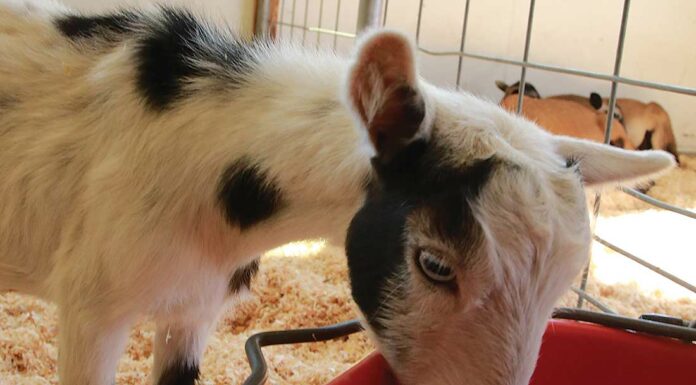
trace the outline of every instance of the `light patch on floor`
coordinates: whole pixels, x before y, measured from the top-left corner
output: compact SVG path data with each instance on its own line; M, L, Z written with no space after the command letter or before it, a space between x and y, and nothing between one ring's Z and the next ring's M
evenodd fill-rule
M696 233L696 220L666 211L649 210L643 212L631 213L619 216L599 218L595 231L599 236L644 260L663 269L690 283L696 283L696 246L694 240ZM596 242L594 243L592 254L593 275L599 282L610 285L635 283L641 293L670 299L687 298L696 301L696 294L688 290Z
M596 224L596 232L600 237L694 285L696 281L696 248L693 243L696 232L696 220L674 213L656 208L617 190L609 190L602 193L600 216ZM607 305L621 314L635 316L650 312L668 314L691 320L696 319L696 294L678 285L646 268L595 242L592 249L593 256L588 291ZM677 168L660 178L650 190L649 195L670 204L691 210L696 212L696 156L681 156L681 167ZM574 305L576 301L570 293L561 301L565 305Z
M300 258L307 258L319 254L326 246L326 242L322 240L309 240L307 241L293 242L271 250L266 253L265 256L271 258L275 257L292 256Z

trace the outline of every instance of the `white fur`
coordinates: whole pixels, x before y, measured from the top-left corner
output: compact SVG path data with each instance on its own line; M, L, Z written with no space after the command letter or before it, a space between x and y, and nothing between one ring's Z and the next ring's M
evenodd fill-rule
M618 183L631 184L643 182L657 177L676 165L675 159L671 156L664 152L629 151L617 148L606 149L604 145L572 138L559 136L556 140L558 152L568 158L577 158L581 172L587 185L592 186L599 186Z
M344 82L350 63L331 55L314 53L288 45L258 51L260 67L242 89L195 95L177 108L158 115L145 108L134 87L133 44L123 43L104 51L79 49L52 26L46 15L68 11L58 6L17 8L18 2L0 3L0 98L8 105L0 110L0 287L39 295L57 302L60 308L59 373L63 385L110 385L130 325L139 314L151 314L157 321L154 378L172 361L183 356L191 364L197 363L205 345L205 339L227 297L227 283L233 271L264 251L293 240L326 237L342 242L348 222L363 200L363 182L372 172L363 131L345 102ZM429 330L442 331L431 339L413 339L422 360L405 365L396 361L388 345L382 349L406 384L522 384L528 381L551 307L583 264L588 250L589 234L581 185L572 171L563 170L563 155L579 155L591 181L605 182L651 174L672 164L663 154L645 152L633 155L579 141L554 138L532 124L468 94L444 91L418 80L428 107L427 133L450 145L449 162L460 164L493 155L522 168L498 170L475 208L477 218L486 225L486 251L469 274L481 284L475 305L463 309L413 283L415 312L409 322L394 326L395 340ZM277 215L243 232L226 223L215 197L222 170L242 155L251 155L282 190L286 205Z

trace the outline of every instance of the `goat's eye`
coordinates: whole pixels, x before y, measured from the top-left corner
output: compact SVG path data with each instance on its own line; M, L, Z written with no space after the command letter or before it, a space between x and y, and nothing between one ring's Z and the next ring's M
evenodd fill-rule
M427 278L435 283L447 283L453 281L455 277L455 274L453 268L439 257L426 250L421 250L418 255L418 264L422 272Z

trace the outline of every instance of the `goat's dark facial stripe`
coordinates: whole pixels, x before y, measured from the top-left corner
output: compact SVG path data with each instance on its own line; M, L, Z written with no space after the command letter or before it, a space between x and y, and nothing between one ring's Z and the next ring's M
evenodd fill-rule
M435 225L438 236L448 240L453 240L458 244L466 243L480 234L469 204L476 199L487 182L499 160L492 158L476 161L466 167L458 168L439 165L437 160L443 159L437 148L422 141L415 141L385 165L376 159L373 163L378 177L370 184L365 203L353 219L349 227L346 246L353 298L378 336L386 327L384 319L398 310L390 306L404 297L406 287L394 287L389 282L401 272L407 271L408 258L405 254L406 222L414 210L427 210L429 222Z
M242 288L250 289L251 282L258 272L259 266L259 260L257 259L250 263L237 269L233 274L229 282L228 286L230 294L235 294L239 292Z
M469 201L466 196L461 190L455 190L453 191L444 191L440 194L431 196L423 205L429 213L431 227L435 229L437 234L442 240L446 240L454 244L470 245L475 244L474 239L479 233L476 221L470 206Z
M207 76L218 76L222 84L228 88L238 88L243 82L244 74L252 69L254 61L250 46L237 42L217 31L211 26L201 23L190 12L162 7L159 21L139 39L137 58L137 85L147 104L155 110L163 110L170 107L172 103L185 95L185 84L196 77Z
M106 15L87 16L79 15L70 15L61 17L55 20L55 24L62 34L71 39L90 38L98 37L110 40L115 40L119 36L132 31L133 26L140 16L135 13L125 11L123 12Z
M444 191L460 190L467 198L476 198L481 190L488 180L495 167L500 161L494 157L474 161L467 165L457 166L441 165L440 160L446 157L443 150L432 144L428 144L424 141L415 141L405 148L387 164L383 164L373 161L373 165L378 174L379 184L384 190L399 190L406 194L421 198L439 194Z
M199 369L197 365L192 366L186 363L182 359L174 362L172 366L168 367L161 375L156 385L194 385L199 376Z
M256 165L245 159L241 159L230 166L223 173L218 190L218 200L229 223L238 226L243 230L269 218L282 207L282 195L280 190L269 176Z
M387 196L369 199L356 215L350 225L347 237L346 246L352 294L353 298L376 333L380 333L386 327L379 316L384 310L387 281L405 267L404 250L403 242L406 219L411 209L404 200L397 196ZM389 294L390 299L398 298L401 293L395 291Z

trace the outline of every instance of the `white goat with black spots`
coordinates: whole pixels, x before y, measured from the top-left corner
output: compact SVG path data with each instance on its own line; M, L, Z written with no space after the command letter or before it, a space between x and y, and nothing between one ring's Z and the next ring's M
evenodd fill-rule
M532 372L545 325L554 304L586 261L590 240L583 186L640 180L670 168L675 161L661 151L629 152L572 138L552 136L530 122L466 93L438 89L418 77L411 41L397 32L377 31L362 36L351 59L268 42L243 42L206 24L184 11L166 8L85 17L54 3L1 2L0 14L0 289L30 293L55 301L59 307L59 377L62 385L110 385L132 321L140 314L150 314L157 322L152 382L159 385L194 384L206 338L224 304L248 286L258 254L289 241L321 237L345 241L353 295L371 335L404 384L526 384Z

